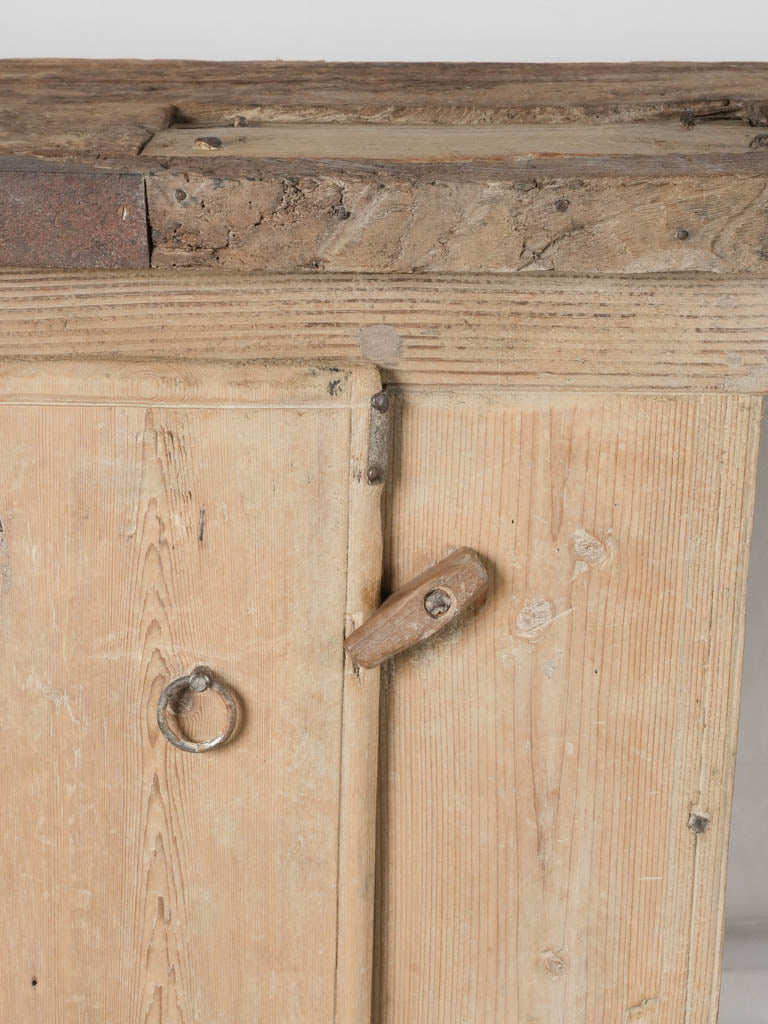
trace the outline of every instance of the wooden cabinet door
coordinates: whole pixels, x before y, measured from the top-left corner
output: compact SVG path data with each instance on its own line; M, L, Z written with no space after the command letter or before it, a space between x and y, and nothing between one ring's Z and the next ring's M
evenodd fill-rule
M5 363L0 372L0 641L2 671L0 759L4 798L0 860L5 891L0 962L1 1018L14 1024L210 1024L355 1022L367 1018L370 994L378 675L344 668L343 637L375 604L380 566L379 489L364 479L370 397L381 386L375 369L250 363L76 363ZM157 729L156 704L165 685L203 661L236 696L240 717L233 739L216 750L194 755L172 747ZM196 740L221 729L224 706L209 692L189 695L178 708L181 729Z
M488 386L404 389L395 403L393 481L387 504L387 557L393 590L458 544L472 545L485 560L489 574L488 600L462 628L401 655L387 673L383 716L375 1014L376 1024L715 1024L717 1008L725 868L737 726L746 576L761 401L751 395L533 392Z

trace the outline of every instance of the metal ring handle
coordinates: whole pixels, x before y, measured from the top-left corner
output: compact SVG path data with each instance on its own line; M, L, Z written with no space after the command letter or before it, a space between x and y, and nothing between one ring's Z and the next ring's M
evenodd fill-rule
M169 743L182 750L193 753L205 752L223 744L230 738L235 728L237 717L237 707L233 696L229 689L214 679L208 666L196 666L189 675L180 677L168 684L163 690L157 703L157 721L160 731ZM183 739L169 725L166 717L172 698L185 688L200 692L210 689L216 692L222 699L227 709L227 719L224 727L220 733L212 739L196 742Z

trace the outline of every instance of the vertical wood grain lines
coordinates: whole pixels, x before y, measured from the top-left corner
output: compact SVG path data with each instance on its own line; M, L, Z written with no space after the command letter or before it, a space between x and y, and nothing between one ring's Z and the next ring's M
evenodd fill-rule
M5 953L0 971L1 1017L14 1022L180 1024L257 1020L275 1024L356 1020L333 1011L338 963L337 916L345 885L360 893L357 862L340 873L340 797L348 801L346 827L354 828L357 793L375 795L375 760L367 767L362 746L345 760L355 798L340 780L344 632L348 606L361 608L378 583L379 518L371 502L350 491L350 467L365 457L356 428L376 374L352 375L353 407L189 408L102 406L7 406L0 409L4 442L0 471L0 511L10 584L0 596L0 639L6 680L0 760L8 806L0 856L10 902L1 928ZM231 743L212 754L190 755L173 749L156 730L155 707L162 686L203 660L237 693L241 721ZM212 694L204 694L182 715L183 728L203 737L220 728L221 710ZM348 570L349 538L370 537L352 578ZM358 1002L370 997L370 971L359 982ZM376 673L371 674L374 709L359 711L376 722ZM358 861L374 856L360 835ZM370 922L370 910L359 904L359 919Z
M375 1020L392 1024L421 1020L453 1024L715 1024L725 867L736 732L746 571L760 407L752 398L441 393L404 389L399 406L394 482L387 505L388 586L395 587L454 547L468 543L486 557L491 578L488 602L464 628L395 660L383 692L381 807ZM688 827L693 811L712 823L700 834Z

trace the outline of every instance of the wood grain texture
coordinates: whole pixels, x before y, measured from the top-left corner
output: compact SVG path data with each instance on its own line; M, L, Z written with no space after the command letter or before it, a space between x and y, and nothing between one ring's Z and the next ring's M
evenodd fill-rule
M655 278L492 277L478 275L430 276L255 276L155 273L61 273L0 270L0 356L122 358L190 360L294 358L334 363L365 358L380 366L385 380L408 385L506 386L522 390L619 390L765 393L768 388L768 292L765 281L705 276Z
M349 618L357 621L375 603L380 563L380 518L372 496L360 490L370 394L381 386L375 371L268 365L173 366L153 365L4 364L0 373L2 567L0 642L5 670L0 758L6 813L0 852L6 895L0 974L0 1017L12 1022L187 1024L191 1021L340 1022L358 1024L370 997L370 959L349 940L370 932L373 852L372 819L378 701L376 672L358 676L344 666L342 642ZM154 708L163 685L205 659L240 701L240 725L229 744L209 754L188 755L171 747L158 732ZM192 739L212 735L220 726L221 708L209 693L180 710L184 730Z
M482 394L414 389L404 392L396 418L393 486L387 504L387 586L397 589L422 565L461 541L476 548L490 569L489 600L460 631L394 659L383 699L376 998L375 1021L390 1024L418 1021L550 1024L710 1024L716 1021L726 857L736 739L747 561L760 413L760 400L742 396L533 395L488 389Z
M355 663L366 668L376 667L389 658L433 636L483 600L487 591L487 572L477 554L469 548L461 547L426 569L387 598L370 618L345 640L345 649Z
M0 154L67 161L145 175L154 267L256 270L514 272L531 268L580 273L707 271L764 272L768 244L763 214L768 173L768 65L436 65L208 64L176 62L7 61L0 64ZM215 150L164 148L168 140L218 131L225 144ZM263 139L311 136L316 142L272 149L232 141L254 135ZM66 219L67 196L56 199L56 215Z
M706 123L694 130L687 129L680 121L666 120L638 123L590 125L576 123L552 125L420 125L263 123L244 127L223 127L209 136L194 128L175 127L156 134L142 152L147 156L219 158L227 155L242 158L365 160L423 163L505 159L526 161L536 157L580 157L589 156L741 153L762 148L753 144L758 132L746 123L731 120Z
M73 61L55 60L5 60L0 62L0 150L50 156L128 157L137 154L153 134L173 122L200 125L233 125L235 119L461 123L643 120L661 115L673 117L688 109L706 115L760 117L768 100L768 65L757 63L532 64L252 62L150 61Z
M555 271L561 273L766 272L768 247L765 216L768 149L748 156L753 171L719 169L717 173L695 174L685 164L659 174L636 165L642 158L624 158L620 168L604 173L593 167L550 167L537 160L520 170L517 165L453 165L409 164L393 173L376 165L351 173L340 164L324 169L285 160L278 171L267 167L197 169L175 163L168 171L147 177L147 200L153 240L152 265L158 268L299 272L310 270L382 273Z

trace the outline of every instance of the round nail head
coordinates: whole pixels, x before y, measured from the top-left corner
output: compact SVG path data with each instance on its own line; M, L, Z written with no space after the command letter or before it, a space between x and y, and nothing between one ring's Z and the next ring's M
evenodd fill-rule
M433 618L437 618L441 617L449 611L453 602L450 594L445 590L441 588L437 588L427 593L424 599L424 607L427 613Z
M373 395L371 401L373 408L382 413L386 412L389 407L389 397L387 393L382 390Z

